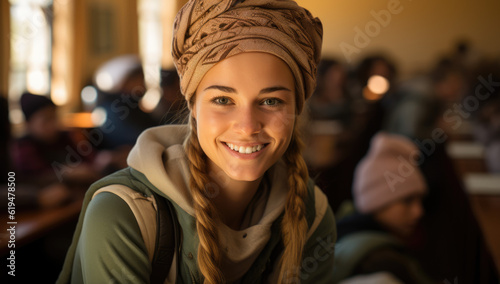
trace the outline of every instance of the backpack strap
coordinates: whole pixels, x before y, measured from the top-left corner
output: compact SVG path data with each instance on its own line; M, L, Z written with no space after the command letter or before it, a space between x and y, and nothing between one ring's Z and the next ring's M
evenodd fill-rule
M156 202L158 210L157 219L157 225L156 244L152 264L152 271L150 281L151 284L163 284L169 273L174 257L176 250L179 246L180 234L179 230L180 226L177 219L175 211L171 202L167 199L153 192L152 194Z
M109 192L116 195L125 201L131 210L135 217L139 226L148 254L150 262L152 262L154 254L157 232L157 226L156 222L157 214L157 207L156 200L151 196L148 197L143 194L132 189L130 187L118 184L113 184L108 186L103 187L95 192L92 197L93 198L98 194L102 192Z
M148 253L152 268L150 280L150 284L163 284L170 271L176 250L180 245L180 229L174 208L169 200L153 192L151 197L136 191L127 186L116 184L103 187L94 193L92 198L102 192L109 192L116 195L125 201L133 213L137 221Z

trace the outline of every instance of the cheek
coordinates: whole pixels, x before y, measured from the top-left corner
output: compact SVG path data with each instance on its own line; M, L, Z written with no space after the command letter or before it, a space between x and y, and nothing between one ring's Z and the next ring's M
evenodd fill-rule
M213 143L216 138L218 137L225 127L225 119L219 114L213 112L205 111L199 111L197 114L197 129L200 142L204 147L209 143Z
M381 220L388 225L392 226L396 226L396 227L405 223L405 219L407 218L407 213L404 209L404 207L397 204L393 204L395 205L391 205L383 210L379 215Z
M268 130L278 136L283 138L278 140L290 140L291 136L293 132L296 116L293 112L287 111L282 111L284 112L274 113L267 116L264 120L267 124L267 128Z
M393 217L396 223L401 225L405 225L411 222L412 220L411 208L409 206L401 205L393 212L394 217Z

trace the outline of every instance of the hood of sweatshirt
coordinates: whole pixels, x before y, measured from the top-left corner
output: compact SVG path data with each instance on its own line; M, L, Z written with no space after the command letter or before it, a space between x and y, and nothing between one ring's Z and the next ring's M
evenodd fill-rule
M187 134L189 129L187 125L166 125L147 129L139 137L135 145L132 149L127 160L128 165L146 176L146 177L162 194L167 196L189 214L194 216L193 199L189 187L189 181L191 176L187 158L182 144ZM285 203L288 190L287 185L287 171L284 162L280 160L267 171L267 176L272 186L268 189L269 193L265 208L261 214L265 221L267 215L274 212L283 210Z
M247 208L241 230L235 231L223 224L219 229L219 237L228 258L224 260L223 269L228 281L239 279L249 268L271 236L271 225L284 210L288 190L287 181L287 172L285 163L280 160L268 170L262 186ZM129 166L140 172L160 191L159 193L167 196L189 214L194 217L193 199L189 188L190 174L188 160L182 144L189 130L188 125L166 125L148 129L140 135L127 160Z

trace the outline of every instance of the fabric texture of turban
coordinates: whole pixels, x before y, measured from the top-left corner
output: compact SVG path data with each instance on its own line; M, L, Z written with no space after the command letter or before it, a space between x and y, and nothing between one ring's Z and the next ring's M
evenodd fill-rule
M316 69L320 59L323 29L320 20L312 16L310 12L290 0L190 0L178 13L174 23L172 54L181 82L181 90L187 101L189 102L206 72L214 65L225 58L245 52L265 52L275 55L287 63L295 78L298 89L297 100L297 107L300 114L305 101L312 93L316 85Z
M369 152L359 163L354 173L353 194L355 205L358 211L362 213L371 213L395 201L400 200L415 194L425 194L427 191L427 186L424 178L418 166L415 165L416 157L420 153L416 145L410 140L404 136L380 132L372 139Z

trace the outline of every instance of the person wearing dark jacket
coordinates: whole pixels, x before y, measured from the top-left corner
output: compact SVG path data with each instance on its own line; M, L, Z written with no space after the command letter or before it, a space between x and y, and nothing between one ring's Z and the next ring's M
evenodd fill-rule
M353 193L355 210L345 214L338 222L338 241L336 248L334 275L336 283L354 276L373 274L384 272L405 283L433 283L412 256L407 248L406 242L418 232L418 225L423 214L422 200L427 192L427 186L421 172L415 164L415 157L419 152L417 147L409 140L403 136L380 133L373 138L369 152L357 166L354 177Z

